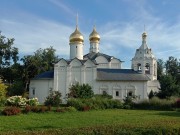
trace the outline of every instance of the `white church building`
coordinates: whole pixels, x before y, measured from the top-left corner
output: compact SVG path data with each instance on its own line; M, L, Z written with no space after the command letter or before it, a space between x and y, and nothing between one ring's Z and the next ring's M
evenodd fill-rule
M136 95L140 99L148 99L148 95L150 91L159 91L159 82L157 79L157 63L156 59L151 50L147 45L147 35L145 31L142 35L142 45L136 50L135 55L132 59L132 65L131 69L122 69L122 61L115 57L104 53L100 51L99 47L100 43L100 36L94 27L92 32L89 36L90 46L88 54L83 55L84 38L76 25L75 31L71 34L69 38L70 52L70 59L60 59L59 62L54 65L54 71L48 71L37 76L31 80L30 85L29 98L37 97L40 103L44 103L45 99L49 94L50 90L58 91L62 94L62 98L65 103L67 95L72 84L78 83L83 84L89 84L94 92L94 94L101 94L106 93L110 95L115 99L121 100L127 96L131 96Z

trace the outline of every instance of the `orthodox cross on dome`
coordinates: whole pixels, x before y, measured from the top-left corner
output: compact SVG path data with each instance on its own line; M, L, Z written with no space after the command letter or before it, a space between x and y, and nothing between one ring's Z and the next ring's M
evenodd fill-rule
M96 30L96 25L94 23L93 29Z
M145 24L144 23L144 33L146 30Z
M76 27L78 27L78 14L77 12L76 19Z
M144 26L144 31L142 35L143 41L147 42L146 41L147 34L145 30L146 30L145 25Z
M94 19L93 24L93 29L96 29L96 21Z

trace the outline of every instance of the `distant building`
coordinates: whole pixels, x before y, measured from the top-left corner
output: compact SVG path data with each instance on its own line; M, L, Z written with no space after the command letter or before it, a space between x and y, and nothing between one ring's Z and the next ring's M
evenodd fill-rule
M136 51L135 55L132 59L132 69L121 69L122 62L121 60L112 56L103 53L99 51L100 36L94 27L92 32L89 36L90 46L89 53L84 55L83 53L84 39L83 35L82 35L79 30L77 25L75 31L71 34L69 39L70 51L70 59L60 59L60 61L54 65L54 71L49 71L41 74L37 76L31 80L30 87L29 96L30 98L37 97L42 104L48 95L50 90L58 91L62 94L62 98L64 102L72 84L78 83L82 84L87 83L91 86L95 94L101 94L106 93L110 95L115 99L121 100L127 96L131 96L135 95L139 97L139 99L148 99L148 95L151 90L155 91L159 91L159 83L157 79L157 63L156 59L151 50L147 45L146 41L147 35L145 32L142 35L142 45Z

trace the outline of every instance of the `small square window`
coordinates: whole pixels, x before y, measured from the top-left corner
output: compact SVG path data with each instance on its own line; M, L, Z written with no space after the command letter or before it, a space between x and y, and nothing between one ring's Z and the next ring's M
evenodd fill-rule
M35 89L32 90L33 95L35 95Z
M116 96L119 96L119 91L116 91Z

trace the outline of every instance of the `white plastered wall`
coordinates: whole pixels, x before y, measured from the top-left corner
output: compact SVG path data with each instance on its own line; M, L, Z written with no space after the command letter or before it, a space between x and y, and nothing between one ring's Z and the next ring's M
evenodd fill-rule
M49 94L50 90L53 90L53 79L43 79L41 80L31 80L31 82L29 88L30 88L29 93L29 98L33 98L37 97L39 102L39 103L43 104L46 98Z

